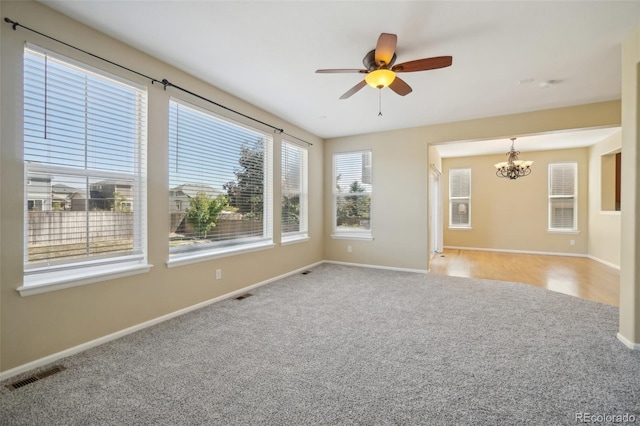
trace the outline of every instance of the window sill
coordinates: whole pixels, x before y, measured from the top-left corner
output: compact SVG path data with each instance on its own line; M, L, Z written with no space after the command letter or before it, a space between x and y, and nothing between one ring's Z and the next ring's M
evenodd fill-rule
M16 289L23 297L85 285L149 272L153 266L149 264L138 264L134 265L126 265L92 268L88 270L64 271L64 275L60 272L44 274L40 277L28 276L24 277L24 285Z
M306 234L302 234L300 235L291 236L285 237L283 236L281 240L281 244L282 246L299 243L309 241L310 237Z
M621 211L601 210L599 213L602 215L612 215L619 216L621 215Z
M334 239L360 240L371 241L375 238L370 234L366 234L344 233L333 233L335 234L331 234L331 238Z
M472 227L455 227L449 226L448 229L451 230L459 230L468 231L472 230Z
M170 258L166 263L167 267L171 268L220 258L257 251L273 248L276 245L271 241L267 242L262 242L225 249L224 251L217 251L213 252L209 251L202 253L198 253L177 255L173 258Z
M547 233L552 234L571 234L576 235L580 234L580 231L576 230L571 230L553 229L549 229L548 228Z

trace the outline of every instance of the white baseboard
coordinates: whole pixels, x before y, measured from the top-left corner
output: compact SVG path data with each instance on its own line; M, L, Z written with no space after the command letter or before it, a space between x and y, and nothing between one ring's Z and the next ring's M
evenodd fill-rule
M0 381L7 379L22 373L42 367L62 359L127 335L198 309L230 298L238 296L251 290L281 279L301 272L314 267L324 262L320 261L286 273L234 291L212 299L204 301L136 325L101 337L64 350L27 363L2 372L0 372Z
M619 333L617 333L616 338L621 341L624 345L633 350L640 350L640 343L634 343L629 340L623 336Z
M590 257L586 254L575 253L553 252L534 251L520 250L500 249L482 248L468 247L448 246L444 246L445 249L454 249L476 251L502 252L507 253L545 255L555 256L574 257Z
M369 264L364 264L348 262L335 261L331 260L325 260L323 263L335 264L340 265L361 267L377 269L382 269L396 271L408 272L426 274L428 273L428 269L424 270L425 269L416 269L395 267L375 265Z
M591 255L587 255L588 258L610 267L617 270L620 270L620 266L610 262L603 260Z

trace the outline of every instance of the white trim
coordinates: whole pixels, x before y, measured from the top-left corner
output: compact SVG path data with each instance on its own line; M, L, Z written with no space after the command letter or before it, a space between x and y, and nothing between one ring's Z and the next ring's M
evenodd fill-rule
M449 226L448 229L451 230L464 230L469 231L473 229L472 227L468 226L469 227L455 226Z
M372 235L367 233L358 234L352 233L346 233L342 234L334 233L335 234L331 234L331 238L334 239L360 240L371 241L374 239Z
M187 313L247 292L251 290L298 273L322 264L325 261L320 261L295 270L225 294L217 297L161 316L98 338L64 350L24 364L5 371L0 373L0 381L10 378L17 375L46 365L97 346L160 323Z
M481 251L500 252L511 253L528 254L543 255L558 256L571 257L590 257L586 254L576 253L554 252L533 251L523 250L498 249L486 248L464 247L454 246L445 246L444 249L453 249L464 250Z
M417 273L424 274L428 274L428 269L416 269L396 267L367 264L364 264L329 260L325 260L324 263L335 264L340 265L360 267L376 269L380 269L396 271Z
M283 246L298 243L305 242L310 240L309 236L305 234L306 235L301 235L291 236L287 237L283 236L282 237L280 245Z
M223 251L208 251L192 254L184 255L174 258L170 258L166 263L167 267L170 268L187 265L220 258L268 249L274 248L276 244L269 240L268 242L264 242L248 245L239 245L238 247L230 249L226 249Z
M620 270L620 265L617 265L615 264L604 260L588 254L585 256L592 260L596 261L602 264L617 270Z
M621 211L619 210L610 210L612 211L606 210L601 210L600 209L599 214L604 215L610 215L619 216L621 215Z
M554 228L555 229L547 229L547 233L552 234L569 234L576 235L580 234L580 231L579 230L575 230Z
M16 289L22 297L28 296L95 283L149 272L154 265L149 264L139 264L131 266L125 266L117 267L109 264L108 269L104 267L90 270L78 269L75 276L72 271L67 271L63 276L57 273L58 279L52 279L50 274L45 278L37 281L33 279L32 284L20 286Z
M616 335L617 339L630 349L635 350L640 350L640 343L636 343L632 342L625 337L619 332Z

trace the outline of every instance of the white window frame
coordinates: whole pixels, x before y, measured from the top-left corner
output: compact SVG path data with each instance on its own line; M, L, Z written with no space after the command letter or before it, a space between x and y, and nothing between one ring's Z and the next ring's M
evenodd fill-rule
M26 42L25 50L43 54L77 69L81 72L112 80L138 90L140 98L140 106L137 133L139 155L135 159L135 172L128 173L105 170L95 170L70 166L25 162L23 186L25 200L24 205L24 244L23 248L24 268L23 285L17 288L22 296L26 296L108 280L148 272L153 265L148 264L146 208L146 190L147 104L147 90L144 86L47 49ZM134 234L138 236L136 244L134 237L134 254L118 255L104 259L81 259L77 261L54 262L40 265L28 263L28 206L27 187L31 185L28 173L58 174L91 178L122 178L135 181L136 189L134 199Z
M364 240L369 241L373 241L373 223L374 195L373 180L372 163L373 155L372 150L364 150L341 152L334 153L332 157L333 161L332 166L332 192L333 196L332 229L331 238L336 239ZM370 197L369 229L352 229L346 230L337 228L337 201L339 196L344 196L345 193L338 193L336 184L338 175L337 172L337 157L342 155L364 154L369 153L370 162L363 162L363 175L366 174L367 178L371 180L371 189L369 192L348 194L352 196L366 196Z
M299 231L285 232L283 230L284 225L281 218L281 243L282 245L309 240L308 227L308 147L297 144L283 139L281 142L281 148L282 156L281 163L282 169L281 174L284 175L284 152L286 145L299 150L301 160L299 177L301 185L300 192L287 192L283 187L281 196L282 198L281 207L283 203L285 195L298 195L300 200L299 227ZM284 180L284 176L281 178Z
M182 251L169 249L169 257L166 263L167 267L176 267L260 250L269 249L275 247L273 238L273 138L271 134L241 123L201 107L178 98L172 97L170 102L195 110L216 120L222 121L232 126L237 126L261 135L265 138L263 171L264 175L264 193L263 234L261 238L250 237L243 241L239 239L232 243L228 242L217 244L203 244L199 250L186 250Z
M555 233L570 233L574 234L579 232L578 229L578 163L574 161L569 161L563 162L550 163L548 167L548 232ZM552 175L554 166L560 166L560 165L564 166L569 165L573 166L573 195L566 194L562 195L552 195ZM560 199L573 199L573 226L570 228L558 228L552 226L552 200L557 200Z
M472 172L471 168L454 168L449 170L449 229L471 229L472 211L471 205L472 189ZM468 191L469 195L466 197L452 196L452 172L457 171L461 171L464 170L468 171L469 179L469 186ZM468 201L466 202L468 217L468 224L453 224L453 201Z

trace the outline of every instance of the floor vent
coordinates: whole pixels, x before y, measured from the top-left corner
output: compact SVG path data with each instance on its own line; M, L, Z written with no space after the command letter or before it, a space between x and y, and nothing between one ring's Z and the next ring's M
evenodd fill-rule
M6 387L13 391L19 388L35 382L50 376L58 373L66 369L65 367L61 366L54 366L54 367L31 376L13 383L6 385Z
M306 275L312 272L311 270L307 270L301 273L302 275Z
M237 297L236 296L236 300L242 300L251 296L253 295L251 293L247 293L242 295L241 295Z

